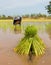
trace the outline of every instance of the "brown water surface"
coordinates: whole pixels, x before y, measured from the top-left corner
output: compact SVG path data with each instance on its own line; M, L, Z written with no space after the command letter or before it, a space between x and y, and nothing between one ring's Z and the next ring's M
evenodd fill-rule
M32 57L32 61L30 61L28 60L28 56L20 56L13 51L13 48L16 46L23 36L23 34L16 34L9 32L11 31L3 32L1 29L0 32L0 65L51 65L51 41L47 33L46 35L46 32L42 33L39 33L39 35L43 40L47 47L45 54L41 57L39 58L34 56Z

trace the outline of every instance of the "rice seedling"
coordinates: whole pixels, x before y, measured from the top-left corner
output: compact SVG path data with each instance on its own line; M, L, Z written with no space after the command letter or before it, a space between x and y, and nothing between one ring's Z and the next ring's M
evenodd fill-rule
M51 23L49 24L47 24L46 27L46 32L48 33L50 38L51 38Z
M25 30L25 36L19 43L16 47L15 49L14 47L14 51L17 53L22 55L22 54L26 55L30 55L30 53L34 55L39 56L43 55L45 51L45 47L46 48L44 43L42 39L38 36L37 32L37 28L34 26L27 26L27 28Z

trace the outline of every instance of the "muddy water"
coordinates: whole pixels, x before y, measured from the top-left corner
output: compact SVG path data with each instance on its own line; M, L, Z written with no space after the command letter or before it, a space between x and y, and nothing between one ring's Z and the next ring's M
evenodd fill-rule
M43 40L46 45L46 51L44 56L39 59L41 60L39 60L37 65L51 65L51 39L50 39L48 34L45 32L41 34L41 32L39 35Z
M34 56L32 57L32 61L29 61L27 56L20 56L13 51L13 48L16 46L23 36L23 34L16 34L9 32L11 31L3 32L1 29L0 31L0 65L51 65L51 41L48 35L49 34L44 33L46 32L42 33L39 33L39 36L42 38L45 43L47 47L46 51L44 55L42 57L38 58Z

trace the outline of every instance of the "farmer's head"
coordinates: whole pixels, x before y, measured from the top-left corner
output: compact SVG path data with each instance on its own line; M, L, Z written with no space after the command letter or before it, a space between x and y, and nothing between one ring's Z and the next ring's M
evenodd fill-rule
M17 17L15 17L13 23L14 25L19 24L21 24L21 17L19 16Z

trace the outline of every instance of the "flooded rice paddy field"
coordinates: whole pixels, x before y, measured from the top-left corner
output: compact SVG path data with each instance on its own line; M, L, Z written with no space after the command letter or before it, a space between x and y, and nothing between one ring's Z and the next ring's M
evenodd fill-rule
M14 33L14 27L13 24L11 23L8 24L8 22L7 23L4 23L4 24L2 23L0 24L0 65L51 65L51 38L50 39L48 33L45 31L46 28L45 27L46 24L51 24L47 22L47 23L40 23L40 22L39 23L34 23L34 24L33 23L22 23L22 26L21 27L23 27L21 28L23 32L25 28L25 26L33 24L33 25L35 24L36 26L38 26L39 29L38 34L39 34L39 36L42 38L43 41L43 40L46 46L46 51L45 54L42 57L35 57L35 56L32 56L32 61L31 61L28 59L28 56L22 56L15 53L13 50L16 45L18 44L18 43L24 36L22 32L20 33L19 32L17 33L16 34ZM2 26L1 24L3 24ZM7 25L9 25L7 26ZM3 25L4 25L4 26ZM6 25L6 26L5 26ZM5 27L5 28L4 28Z

